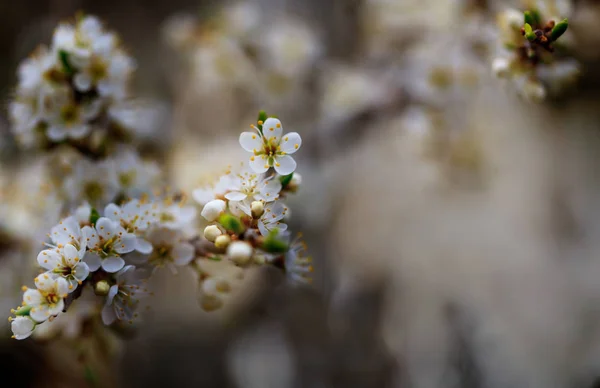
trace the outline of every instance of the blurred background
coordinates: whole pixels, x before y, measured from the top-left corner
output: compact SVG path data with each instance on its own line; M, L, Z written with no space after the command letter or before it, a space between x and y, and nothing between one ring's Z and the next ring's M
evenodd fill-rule
M135 93L158 106L161 126L154 139L172 185L190 193L205 177L245 156L236 139L263 109L280 117L287 131L300 132L304 143L297 159L304 186L288 203L293 213L291 229L303 233L315 262L313 287L290 287L277 272L256 273L237 302L222 311L207 314L197 307L194 279L184 273L156 279L157 294L151 315L125 343L114 343L119 355L92 381L70 371L78 357L47 342L0 341L0 370L9 386L38 387L116 386L131 387L345 387L584 388L600 386L600 146L599 55L600 3L593 0L528 2L559 3L568 9L574 56L583 67L580 81L561 97L536 104L524 100L490 73L497 44L496 13L514 5L524 10L528 1L456 0L252 0L225 1L175 0L25 0L0 3L0 94L7 103L15 86L17 65L41 43L49 43L55 25L81 11L98 16L119 35L137 62ZM18 304L22 267L12 233L28 229L33 220L27 212L22 225L8 227L0 241L0 307L6 311ZM2 183L27 199L31 184L38 184L44 176L17 166L30 155L16 150L4 108L0 114ZM7 225L17 217L14 208L1 210Z

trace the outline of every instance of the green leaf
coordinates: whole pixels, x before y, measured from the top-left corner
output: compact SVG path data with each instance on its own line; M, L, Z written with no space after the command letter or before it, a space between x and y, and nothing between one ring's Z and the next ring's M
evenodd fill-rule
M530 41L534 41L537 37L533 31L531 25L526 23L524 26L525 35L526 39Z
M554 28L552 29L550 37L551 41L555 41L558 39L567 31L568 27L568 21L569 20L565 19L560 22L556 24Z
M535 20L533 16L531 11L525 11L524 14L524 23L532 25L535 24Z
M533 32L532 26L529 23L525 23L524 28L525 34L529 34Z
M94 208L92 208L90 212L90 223L94 226L95 226L97 221L100 217L100 215L98 211Z
M294 173L292 172L291 174L283 176L279 176L281 177L279 178L282 185L282 188L285 189L289 184L292 180Z
M87 383L92 387L97 387L98 385L98 379L96 375L92 369L89 365L85 365L84 370L84 377Z
M245 227L243 223L242 223L240 219L230 214L224 214L219 217L218 221L227 231L232 231L237 234L241 234L245 231Z
M286 253L289 249L289 245L278 237L278 230L273 230L265 239L262 245L262 249L267 252L272 253Z
M539 26L541 23L541 16L538 10L529 10L524 12L524 22L529 24L533 26Z
M23 306L15 310L14 314L17 316L28 316L32 308L32 306Z
M69 54L65 51L64 50L60 50L58 54L59 56L60 61L66 74L70 75L74 73L75 71L69 62L68 57Z

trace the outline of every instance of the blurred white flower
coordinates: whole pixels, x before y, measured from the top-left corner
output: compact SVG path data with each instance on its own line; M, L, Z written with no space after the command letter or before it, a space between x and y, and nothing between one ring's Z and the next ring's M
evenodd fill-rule
M272 202L265 205L265 211L261 218L259 219L258 226L260 233L264 236L268 236L272 230L276 230L280 232L287 230L287 225L281 222L288 210L284 205L279 202Z
M240 136L240 144L246 151L254 153L250 158L250 167L257 173L264 173L272 166L278 174L287 175L293 172L296 168L296 161L289 155L296 152L300 147L302 142L299 134L295 132L288 133L282 136L283 129L280 120L273 118L269 118L263 123L262 132L254 126L255 132L243 132Z
M234 184L232 174L227 174L220 177L215 184L213 184L200 188L196 189L191 193L195 201L202 206L206 205L207 203L220 197L224 197L225 193L229 191Z
M85 200L95 207L102 207L115 199L119 191L119 185L114 167L110 161L94 162L83 159L77 162L71 175L67 177L64 183L64 190L68 198L74 202L79 202Z
M146 272L135 269L135 266L129 265L123 268L117 273L115 278L116 284L112 285L107 296L105 304L102 311L102 320L104 324L108 325L112 324L115 320L121 320L130 321L137 316L136 309L141 298L148 295L149 292L145 285L146 281Z
M173 273L177 273L176 267L188 265L194 257L195 250L192 244L187 241L181 231L159 227L151 229L147 234L146 238L150 243L152 247L152 252L143 258L143 262L147 262L155 268L159 268L168 267Z
M161 173L158 165L154 162L150 162L144 161L139 157L138 153L131 149L118 149L115 157L112 161L120 187L120 192L129 197L136 197L150 192L155 188L159 181Z
M223 196L230 201L242 201L246 200L250 202L256 200L270 202L277 199L282 187L281 182L273 176L268 177L263 174L257 174L250 169L246 167L239 173L231 175L231 185L228 192Z

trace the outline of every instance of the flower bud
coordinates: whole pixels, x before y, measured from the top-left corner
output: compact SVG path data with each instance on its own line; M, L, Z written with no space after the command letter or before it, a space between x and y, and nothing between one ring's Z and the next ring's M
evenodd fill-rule
M226 209L226 205L225 201L221 200L212 200L205 205L202 210L201 214L207 221L211 222L216 220Z
M495 76L499 78L504 78L508 76L510 68L510 63L508 59L507 58L499 57L500 58L495 58L492 63L492 70Z
M256 219L260 218L264 213L264 203L261 201L253 201L251 204L251 213L253 218Z
M235 263L239 265L243 265L247 263L251 259L253 252L253 248L249 243L242 241L235 241L228 246L227 253L228 257Z
M94 286L94 291L96 295L101 296L107 296L111 287L109 283L105 280L99 280Z
M521 12L515 9L507 9L507 10L503 12L503 16L505 19L508 25L513 28L518 29L522 27L525 21L524 20L524 14Z
M230 236L226 234L225 234L218 236L215 240L215 246L219 249L224 249L230 244L231 240Z
M11 329L15 338L19 340L29 337L32 333L35 327L35 323L31 318L23 316L19 316L11 320Z
M293 192L297 191L302 182L302 177L299 173L295 172L294 173L292 177L292 178L287 187L287 189Z
M209 241L214 243L217 238L218 237L222 235L222 231L215 225L208 225L204 230L204 237Z

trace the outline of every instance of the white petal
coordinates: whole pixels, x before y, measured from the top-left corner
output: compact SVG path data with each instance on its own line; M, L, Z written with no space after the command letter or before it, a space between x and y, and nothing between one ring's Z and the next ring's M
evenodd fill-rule
M101 237L105 240L108 240L115 235L115 232L117 228L118 224L106 217L102 217L97 220L96 225L96 230Z
M82 92L86 92L90 90L92 86L92 79L88 73L80 72L74 76L73 81L75 87L78 91Z
M172 254L174 259L174 263L179 266L186 265L193 259L195 250L191 244L186 243L182 243L174 247Z
M53 305L49 305L48 312L50 315L51 316L55 316L59 314L63 311L64 307L64 300L62 299L60 299L57 303Z
M56 268L61 266L61 260L60 256L56 251L51 249L47 249L40 252L37 257L38 264L43 268L48 270L52 270Z
M102 260L98 254L89 251L85 253L84 261L88 267L91 272L95 272L96 271L100 268L102 264Z
M282 133L282 126L280 120L273 118L269 118L264 122L262 130L264 138L271 140L272 138L276 138L274 140L278 142L281 137Z
M73 266L80 260L79 253L77 249L72 245L71 244L67 244L63 249L63 253L64 257L65 258L68 265Z
M96 247L99 243L99 238L97 232L95 228L89 226L85 226L82 230L82 234L85 238L87 247L91 249Z
M45 292L53 292L55 289L56 283L55 285L55 280L46 273L37 276L34 281L37 288L42 291Z
M260 232L263 236L267 236L269 235L269 231L262 220L259 220L258 225L259 230Z
M207 203L215 198L214 192L211 190L201 189L197 189L192 192L192 196L197 203L203 206Z
M105 305L103 308L101 315L102 315L102 320L105 325L109 325L113 323L116 319L116 316L113 305Z
M119 289L117 285L113 285L109 290L108 295L107 293L106 305L111 305L113 302L114 297L117 295Z
M136 242L136 246L135 250L143 254L148 254L152 252L153 248L152 244L146 240L141 238L137 238Z
M51 125L47 130L47 135L49 139L56 142L56 141L60 141L65 139L67 135L67 133L66 129L62 126Z
M47 320L50 316L48 309L49 311L49 309L47 305L43 304L35 307L31 310L30 315L31 318L38 322L43 322Z
M295 171L297 165L295 161L292 157L288 155L282 156L276 156L274 166L276 172L281 175L288 175Z
M40 305L44 300L44 298L38 289L27 289L24 293L23 297L23 301L25 305L36 306Z
M259 151L263 149L263 141L259 134L255 132L244 132L240 134L239 142L243 149L249 152Z
M112 220L113 221L120 222L121 217L122 215L122 211L120 207L118 205L111 203L105 207L104 214L104 216Z
M263 184L260 188L260 192L262 199L268 202L275 200L279 194L282 188L281 182L277 179L273 179Z
M58 278L55 280L56 284L56 292L60 298L66 296L69 290L69 285L67 281L63 278Z
M110 256L102 261L102 269L105 271L109 273L113 273L117 272L123 268L125 264L124 260L122 258L114 256Z
M80 262L75 266L74 271L74 278L79 281L83 282L87 277L88 276L90 271L88 265L84 262Z
M264 155L258 155L260 156L255 156L251 157L249 164L253 171L260 174L266 172L269 168L268 162L267 161L267 157Z
M128 253L136 249L137 243L137 238L134 234L126 233L120 239L116 241L114 245L114 249L117 253L121 254Z
M239 192L234 192L236 191L225 194L225 198L226 198L231 201L240 201L244 200L247 196L246 194Z
M300 135L296 132L292 132L285 135L283 137L280 144L281 150L287 154L292 154L298 150L301 146L302 142Z

